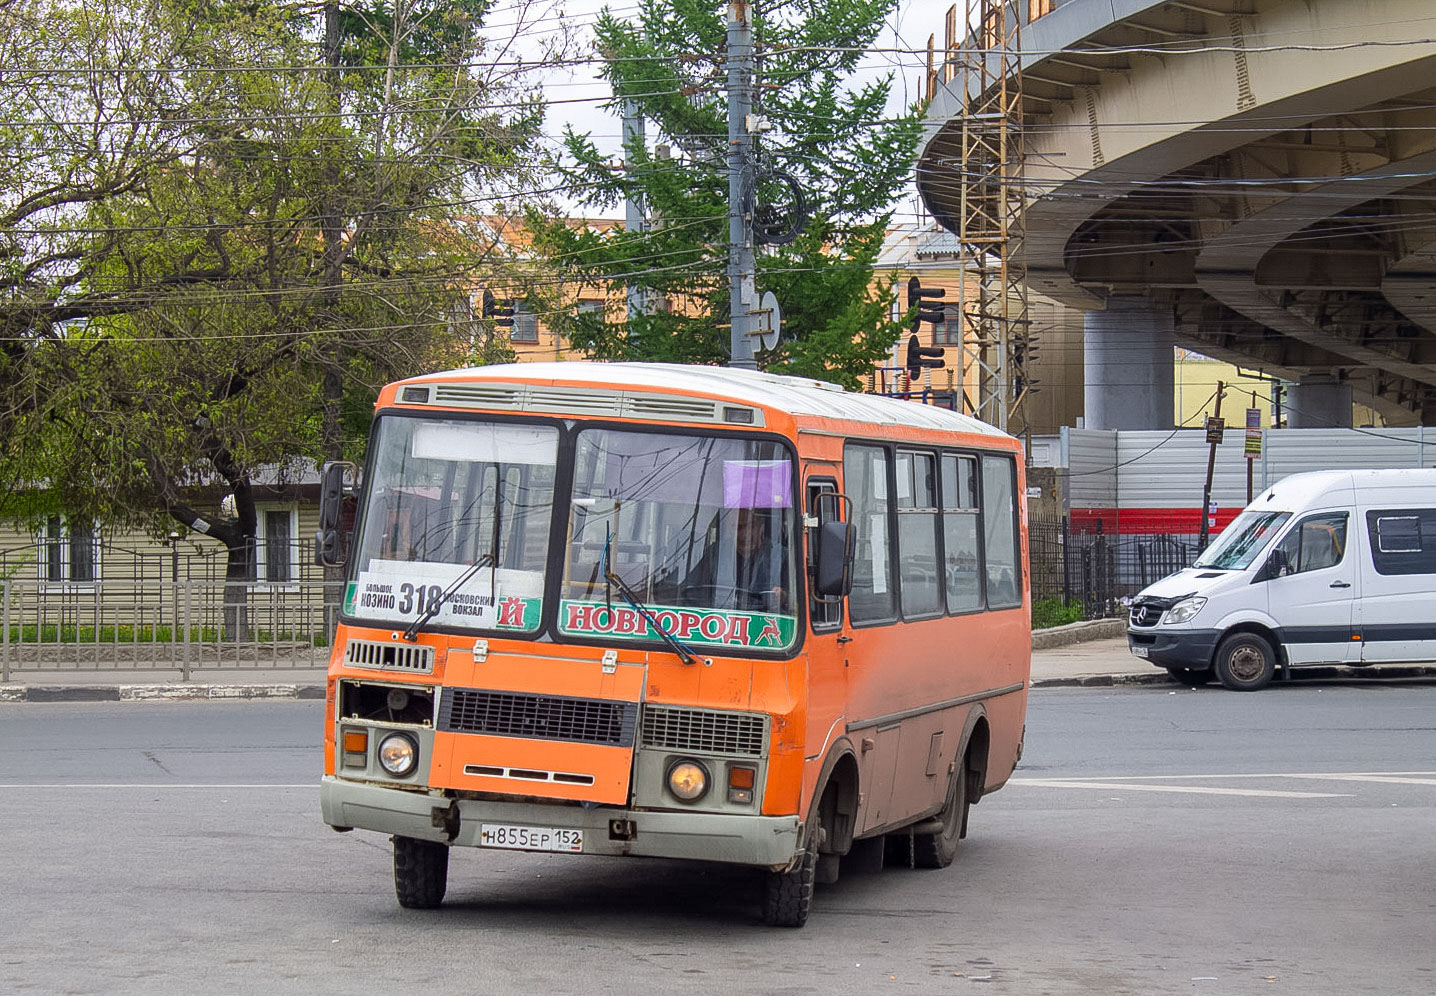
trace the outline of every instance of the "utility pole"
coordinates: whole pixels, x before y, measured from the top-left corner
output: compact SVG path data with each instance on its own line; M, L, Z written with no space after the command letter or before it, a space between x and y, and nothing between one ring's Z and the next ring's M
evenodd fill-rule
M729 119L729 200L730 358L730 366L756 369L751 313L756 307L755 258L747 192L751 189L750 175L753 168L752 138L749 126L752 98L752 32L746 0L730 0L727 25L727 88Z
M1205 550L1209 540L1210 519L1209 514L1216 450L1221 437L1223 428L1220 412L1225 385L1220 379L1217 384L1213 415L1208 421L1206 432L1209 445L1209 453L1201 511L1201 526L1199 550Z
M627 97L623 103L622 137L625 169L632 181L632 172L630 167L635 149L646 142L645 121L639 110L637 101ZM636 193L630 193L626 201L625 216L625 228L628 233L645 232L648 226L642 198ZM632 320L637 315L647 313L647 290L635 283L630 282L626 289L628 319Z

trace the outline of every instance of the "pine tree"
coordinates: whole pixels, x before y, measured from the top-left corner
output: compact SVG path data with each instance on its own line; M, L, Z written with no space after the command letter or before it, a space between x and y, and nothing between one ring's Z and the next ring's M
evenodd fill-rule
M895 202L911 176L920 126L919 107L893 117L887 111L892 76L854 85L851 80L896 0L808 0L755 5L751 10L756 60L753 119L764 123L755 143L758 184L751 201L756 217L784 237L801 214L807 217L800 233L787 244L759 246L757 291L773 291L782 310L783 342L758 356L762 368L830 380L852 387L887 354L902 328L889 318L891 281L874 281L874 267ZM629 198L640 198L650 224L649 231L599 230L535 216L529 220L537 244L570 280L620 294L627 283L645 289L648 312L631 317L590 313L572 319L568 330L572 344L600 358L725 364L728 348L726 18L723 5L693 0L644 0L634 20L622 20L606 10L597 21L597 43L616 112L629 99L645 117L651 140L626 146L623 170L615 170L588 135L567 132L567 194L586 207L612 211Z

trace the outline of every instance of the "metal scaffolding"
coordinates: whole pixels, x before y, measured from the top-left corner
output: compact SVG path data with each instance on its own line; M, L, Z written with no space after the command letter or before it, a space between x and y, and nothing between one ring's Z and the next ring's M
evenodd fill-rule
M1026 422L1019 412L1034 386L1026 370L1035 342L1028 315L1023 243L1024 183L1020 41L1021 16L1012 0L965 0L965 17L959 29L957 4L948 10L942 83L960 80L964 101L957 118L961 126L960 173L962 180L958 235L963 272L958 303L962 324L959 383L964 386L965 409L1006 431L1022 431ZM928 97L934 96L939 77L933 66L930 41ZM968 371L975 371L975 398L967 396Z

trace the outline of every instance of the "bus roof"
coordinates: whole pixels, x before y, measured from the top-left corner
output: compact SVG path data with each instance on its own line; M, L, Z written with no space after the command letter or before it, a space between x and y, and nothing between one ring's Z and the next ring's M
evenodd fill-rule
M579 386L590 396L608 393L678 393L774 409L793 415L848 420L879 425L899 425L1008 438L1008 434L980 420L939 407L849 391L824 381L733 368L671 364L572 361L501 364L437 372L401 381L401 385L465 384ZM593 412L592 405L581 405L575 411ZM498 405L513 410L514 403Z

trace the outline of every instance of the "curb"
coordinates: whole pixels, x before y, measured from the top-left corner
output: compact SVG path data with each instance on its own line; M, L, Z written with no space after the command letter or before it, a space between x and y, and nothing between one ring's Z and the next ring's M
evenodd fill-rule
M58 703L62 702L167 701L234 701L268 699L323 700L326 693L325 685L318 684L135 684L131 685L68 685L0 686L0 702Z
M1304 666L1294 669L1300 681L1348 681L1355 684L1368 683L1377 680L1398 680L1436 678L1436 665L1375 665L1356 667L1331 665L1327 666ZM1156 667L1152 673L1105 674L1033 679L1029 682L1031 688L1056 687L1100 687L1142 685L1170 685L1176 688L1188 688L1161 669ZM1278 685L1290 682L1292 669L1288 669L1286 677L1280 669L1271 684ZM1214 679L1207 687L1221 691L1221 685Z

